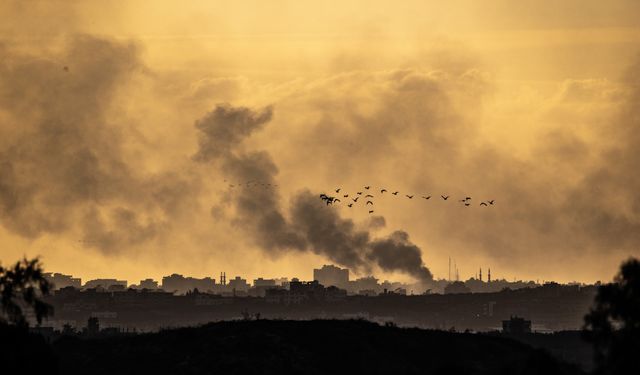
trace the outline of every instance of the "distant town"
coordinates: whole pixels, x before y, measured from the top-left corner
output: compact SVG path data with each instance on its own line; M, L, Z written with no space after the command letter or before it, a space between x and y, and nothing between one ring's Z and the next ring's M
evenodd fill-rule
M267 289L289 289L291 282L300 282L297 278L289 279L285 277L269 279L259 278L255 279L251 282L239 276L227 279L226 272L221 272L218 280L212 277L197 278L174 274L162 278L161 282L151 279L140 280L138 284L129 284L127 280L107 279L96 279L87 281L83 284L81 279L72 276L59 273L46 273L45 277L55 285L55 289L70 287L83 290L96 289L113 292L130 289L139 290L160 290L178 295L182 295L196 290L201 293L218 294L224 296L242 296L265 297ZM349 295L362 295L373 296L386 292L392 292L396 294L428 294L477 293L496 292L506 288L513 289L530 288L540 285L533 281L508 281L504 279L495 280L491 278L490 268L484 279L481 267L478 274L465 281L460 281L457 270L454 278L442 279L430 281L428 285L420 284L407 284L398 282L386 281L381 282L373 276L363 277L351 281L349 270L332 265L326 265L313 271L313 280L326 287L333 286L344 290Z
M273 279L258 278L250 282L238 276L228 279L224 271L217 280L211 277L196 278L175 274L163 277L161 283L152 279L141 280L138 284L128 284L127 280L107 279L89 280L83 284L81 279L58 273L49 273L45 276L55 285L55 291L46 299L54 308L54 314L39 329L82 331L99 325L104 332L156 331L163 328L195 325L213 321L248 319L364 319L384 324L453 330L487 331L506 330L521 319L520 330L543 332L579 329L596 293L596 285L544 283L518 281L492 280L489 271L485 280L480 269L477 276L464 281L454 280L435 280L429 287L418 290L419 286L387 281L380 282L375 277L366 277L350 280L349 270L331 265L326 265L313 271L313 281L283 278Z

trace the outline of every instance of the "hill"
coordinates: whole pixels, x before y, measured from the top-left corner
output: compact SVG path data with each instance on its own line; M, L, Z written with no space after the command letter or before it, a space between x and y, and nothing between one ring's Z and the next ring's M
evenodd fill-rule
M197 327L174 329L134 336L88 339L65 337L55 342L53 348L58 359L61 374L210 374L214 373L235 374L333 374L337 373L406 374L583 374L577 367L560 362L545 352L507 338L475 334L411 329L383 326L364 321L324 320L302 321L261 320L212 323Z

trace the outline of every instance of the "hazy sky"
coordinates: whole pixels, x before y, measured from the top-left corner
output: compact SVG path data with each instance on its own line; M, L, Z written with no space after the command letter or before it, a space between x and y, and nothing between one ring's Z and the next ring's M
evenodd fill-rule
M447 275L448 257L454 258L464 279L490 266L494 278L570 281L610 280L622 259L640 255L640 23L640 1L561 1L297 1L154 1L43 1L0 2L0 262L9 263L24 255L41 255L47 269L87 278L114 276L134 282L175 272L196 276L228 275L311 278L312 268L329 262L348 266L359 274L402 280ZM351 195L366 185L400 191L398 197L376 196L374 216L363 206L323 206L317 195L340 187ZM277 183L277 189L228 187L248 179ZM456 200L472 195L474 204L465 208ZM497 202L488 209L477 205L488 198ZM435 198L441 194L452 195L448 202Z

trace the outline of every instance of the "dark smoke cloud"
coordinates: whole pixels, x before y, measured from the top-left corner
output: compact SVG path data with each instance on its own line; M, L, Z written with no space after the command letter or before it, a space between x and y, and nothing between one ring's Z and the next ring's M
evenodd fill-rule
M367 250L370 242L370 235L368 231L358 230L352 220L340 217L336 210L327 206L314 194L309 191L304 191L297 194L292 202L291 211L291 221L298 231L303 234L313 252L323 255L337 263L355 270L369 271L369 265L363 257Z
M64 51L47 56L33 56L11 52L10 48L0 49L0 189L0 221L4 227L27 238L34 238L44 234L73 230L77 223L83 223L81 230L84 243L108 252L114 252L156 237L162 228L168 226L168 218L176 214L196 187L186 173L162 172L151 174L137 168L123 146L127 139L126 128L114 122L110 115L117 109L115 99L122 88L143 69L136 45L85 36L68 39Z
M422 263L420 249L410 242L406 233L397 231L391 238L372 241L369 231L358 229L352 220L340 217L337 210L324 204L317 195L307 190L297 193L291 203L289 219L282 213L277 190L261 187L250 188L251 182L276 186L277 167L267 152L245 152L241 150L241 141L270 120L272 115L271 107L258 112L244 107L232 107L225 104L217 107L195 124L200 131L200 147L194 158L198 161L218 162L228 180L250 185L231 195L236 215L235 222L246 231L257 245L270 253L289 250L300 251L309 250L343 266L359 272L370 272L373 264L386 271L396 271L405 273L424 281L432 280L431 274ZM373 227L385 226L384 217L376 217ZM219 216L219 207L212 211Z
M235 108L228 105L224 104L218 106L204 117L196 122L196 128L200 131L199 148L197 154L193 157L199 161L208 161L231 154L240 143L244 139L250 135L255 131L261 129L265 124L271 120L273 113L272 108L268 107L259 112L255 112L248 108Z
M272 108L268 107L260 111L254 111L245 107L234 107L222 103L195 124L200 131L199 150L194 156L195 160L201 162L214 162L238 191L230 195L237 215L235 223L253 235L256 244L268 251L278 251L284 249L305 249L305 240L290 229L279 207L279 195L274 188L276 184L274 176L278 173L277 167L267 152L242 152L240 147L242 141L269 121L272 116ZM245 187L236 186L240 184Z

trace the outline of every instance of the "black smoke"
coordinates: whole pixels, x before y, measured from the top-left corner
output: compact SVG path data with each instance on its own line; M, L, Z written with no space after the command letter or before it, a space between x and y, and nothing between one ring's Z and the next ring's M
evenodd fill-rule
M196 128L200 130L199 149L193 158L200 162L210 162L220 167L229 181L233 181L236 192L229 195L235 212L234 222L248 233L253 241L266 252L297 251L310 251L323 256L338 264L360 272L371 272L373 264L386 271L404 272L422 281L432 280L432 275L422 262L420 249L410 242L407 233L399 231L384 239L373 239L369 230L359 228L352 220L340 217L336 208L329 207L319 200L318 195L308 190L301 191L293 197L288 218L281 209L278 191L275 187L278 169L269 154L263 151L245 151L241 142L272 119L272 107L256 111L243 107L233 107L227 104L221 104L196 123ZM377 217L373 225L373 230L385 224L384 217ZM244 189L236 185L244 185Z

